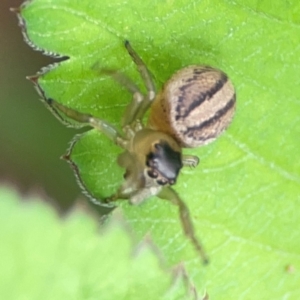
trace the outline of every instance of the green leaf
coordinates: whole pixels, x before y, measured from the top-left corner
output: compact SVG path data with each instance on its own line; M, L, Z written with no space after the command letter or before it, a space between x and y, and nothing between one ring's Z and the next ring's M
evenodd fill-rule
M192 299L192 294L187 297L184 280L190 289L194 288L188 278L184 278L184 268L179 266L172 272L163 269L153 250L149 240L134 249L132 238L123 228L121 214L115 214L108 227L99 235L96 220L81 210L74 210L62 220L54 211L37 197L32 197L21 203L21 198L16 192L5 187L0 187L0 222L1 226L0 235L1 244L0 251L0 298L13 300L22 299L70 299L126 299L130 300L139 299L165 299Z
M38 48L48 53L57 53L71 58L38 78L38 85L45 95L79 111L89 113L118 125L126 104L130 101L130 95L109 78L96 73L92 68L95 63L106 68L121 70L140 84L140 80L134 66L123 45L123 40L128 39L155 76L158 88L176 70L191 64L205 64L215 66L225 71L235 84L238 96L236 117L227 132L211 145L186 151L199 156L202 163L194 170L183 170L176 188L188 205L198 234L202 240L211 259L209 267L203 267L197 254L182 233L176 208L154 197L139 207L133 207L123 202L122 207L136 234L141 237L149 233L171 264L184 261L190 276L214 299L296 299L300 297L299 283L300 255L300 161L299 156L300 138L300 90L299 3L295 0L274 5L269 1L186 1L105 1L35 0L22 8L21 14L25 21L27 38ZM113 160L117 151L108 142L99 150L103 135L91 131L74 146L76 164L80 165L83 179L94 197L107 193L99 187L107 182L117 186L121 174Z

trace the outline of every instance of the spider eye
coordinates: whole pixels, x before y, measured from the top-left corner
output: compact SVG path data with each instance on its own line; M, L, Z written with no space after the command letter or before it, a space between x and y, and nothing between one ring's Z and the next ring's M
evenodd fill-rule
M165 141L161 140L153 145L153 151L148 154L146 158L146 165L152 169L151 171L155 173L159 173L165 180L159 180L157 183L163 185L169 183L171 185L175 183L176 179L181 168L182 168L181 153L173 150L171 146ZM149 174L150 178L152 176Z
M171 185L175 184L175 180L171 180L173 179L169 180L169 184Z
M147 173L149 177L153 178L157 178L158 177L158 173L153 170L148 170Z
M164 180L157 180L157 183L160 185L166 185L168 182Z

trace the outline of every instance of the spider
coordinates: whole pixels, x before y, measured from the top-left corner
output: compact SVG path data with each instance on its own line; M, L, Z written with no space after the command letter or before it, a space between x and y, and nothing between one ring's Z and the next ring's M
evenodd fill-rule
M131 204L137 205L153 196L165 199L178 206L181 223L184 233L191 241L200 255L204 263L208 263L208 257L195 233L188 207L172 187L175 183L182 167L196 167L200 161L197 156L182 154L182 147L195 147L207 144L214 139L227 128L233 116L235 108L235 92L232 84L225 73L212 67L197 65L189 66L178 71L165 83L161 91L157 95L152 77L146 65L129 43L125 40L125 46L140 74L147 90L147 94L143 95L137 86L121 73L114 71L106 70L102 71L108 74L125 87L133 95L132 100L127 107L121 122L122 133L106 121L88 114L81 113L63 105L52 99L46 99L53 109L59 111L78 122L88 124L105 134L111 141L124 150L117 158L118 165L125 169L124 181L115 193L104 202L111 202L121 199L128 199ZM145 126L142 121L145 114L150 107L150 114L148 122Z

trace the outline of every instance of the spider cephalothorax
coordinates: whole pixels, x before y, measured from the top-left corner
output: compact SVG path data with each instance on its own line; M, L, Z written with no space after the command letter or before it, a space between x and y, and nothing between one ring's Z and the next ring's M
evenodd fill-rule
M103 73L108 74L133 94L133 98L127 107L121 123L123 132L119 132L116 128L107 122L91 115L78 112L51 99L46 99L52 110L63 113L68 117L82 123L86 123L102 132L116 144L125 150L117 159L119 165L125 169L124 182L112 196L101 201L111 202L120 199L128 199L133 204L138 204L154 195L167 200L178 206L183 229L185 234L189 237L204 261L209 261L199 241L196 237L189 215L188 208L171 186L174 185L182 167L187 166L193 167L197 166L199 159L195 156L182 154L182 147L195 147L207 144L218 137L227 127L231 122L235 109L235 91L233 85L224 72L208 66L194 65L186 67L176 72L164 85L162 90L156 95L155 87L150 73L145 64L127 40L124 45L137 67L147 89L147 94L143 95L137 86L121 73L109 70L103 70ZM150 107L150 115L147 125L142 125L143 117Z
M163 185L167 185L167 184L171 185L175 184L177 177L182 166L182 162L181 153L175 150L169 145L167 141L161 140L154 143L151 148L153 149L148 153L146 157L146 165L148 168L147 173L151 178L155 178L158 184Z

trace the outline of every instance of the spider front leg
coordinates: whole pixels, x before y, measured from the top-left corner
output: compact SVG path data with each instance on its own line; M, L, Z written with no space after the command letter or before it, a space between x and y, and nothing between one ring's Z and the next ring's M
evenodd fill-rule
M123 74L115 70L104 69L100 69L100 73L102 73L110 76L118 83L122 86L126 88L133 96L132 101L127 106L121 122L122 127L124 127L133 123L133 121L137 119L137 113L139 110L140 106L144 99L144 96L137 86L126 76Z
M133 123L137 120L141 120L155 98L156 94L155 87L151 74L147 67L143 61L130 45L129 41L125 41L125 46L129 54L132 58L142 78L144 83L147 90L147 96L143 95L139 88L128 78L120 72L114 70L104 69L100 69L100 73L106 74L110 76L117 82L121 85L125 87L133 96L132 100L127 107L124 114L122 121L122 128Z
M194 228L191 220L190 215L188 208L184 202L180 198L176 191L169 187L167 187L163 189L162 190L158 195L159 198L167 200L178 206L180 218L183 230L185 234L192 242L194 246L200 255L204 264L208 264L209 260L200 242L197 238L195 234Z
M57 112L61 112L69 118L70 118L76 121L93 127L103 133L111 140L116 144L121 147L125 149L127 141L120 135L115 127L109 123L101 119L95 117L89 114L85 114L65 106L52 99L47 99L48 104Z
M183 155L182 158L182 162L184 166L195 167L199 164L199 160L200 161L198 157L193 155Z
M137 67L138 70L142 78L144 83L147 90L147 96L143 97L143 99L136 111L135 119L142 119L145 113L148 109L155 98L156 94L155 84L154 84L152 76L146 65L140 57L136 52L131 46L128 40L125 41L125 46L129 54L132 58Z

